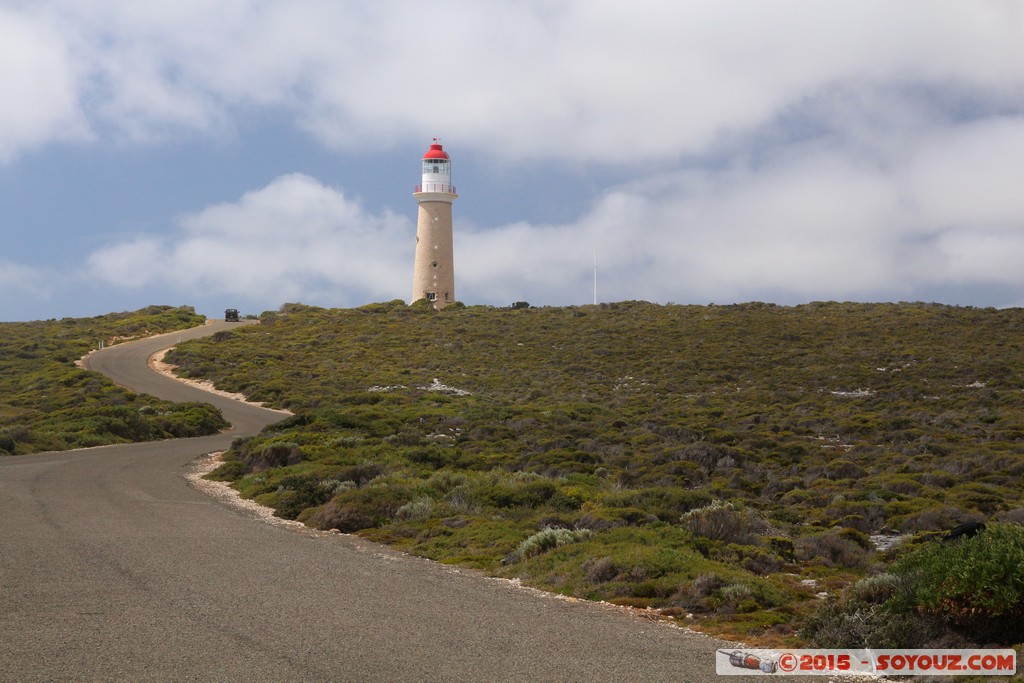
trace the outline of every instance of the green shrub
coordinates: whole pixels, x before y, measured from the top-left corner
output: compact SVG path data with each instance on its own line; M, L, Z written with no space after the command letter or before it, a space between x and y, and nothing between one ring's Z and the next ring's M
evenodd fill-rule
M1015 524L991 523L986 529L972 538L963 538L950 542L934 541L921 546L897 562L891 570L900 580L901 588L893 599L892 609L903 612L917 611L940 618L963 634L980 642L996 640L1004 644L1024 642L1024 527Z
M557 493L558 489L553 481L535 475L531 477L525 477L514 478L506 485L495 485L479 492L480 499L497 508L515 508L519 507L536 508L544 504Z
M862 578L848 588L846 594L849 599L870 604L883 604L894 596L900 584L900 579L892 573L883 573Z
M767 552L762 548L750 545L728 544L724 549L730 556L730 561L737 563L744 569L756 575L762 576L780 571L784 563L783 558L772 552ZM714 559L723 559L721 555L713 554Z
M857 648L962 647L995 643L1009 646L1024 641L1024 528L1014 524L993 523L975 537L948 542L937 540L927 541L894 563L889 572L859 580L837 597L829 599L806 623L801 634L816 646Z
M799 635L817 648L872 648L887 649L924 647L935 642L942 632L941 625L909 613L897 613L880 604L850 597L830 597L807 619Z
M860 535L851 539L851 534L860 534L851 529L847 529L838 532L832 531L819 535L799 538L794 541L795 553L797 559L805 562L815 560L819 561L829 567L854 568L862 568L867 565L869 551L860 541Z
M754 598L754 592L749 584L738 584L725 585L719 592L719 609L730 611L752 611L757 608L757 604Z
M593 533L586 529L574 530L552 527L545 528L522 541L515 552L506 558L505 563L508 564L537 555L557 547L578 542L589 537Z
M248 449L242 458L243 464L246 472L259 472L274 468L278 468L296 464L304 459L302 451L297 444L290 442L280 442L263 445L257 448Z
M145 421L151 424L155 424L159 430L168 435L179 438L185 438L215 433L230 426L224 418L220 410L209 404L196 402L172 404L166 411L161 412L149 406L145 407L139 411Z
M321 505L331 498L333 492L333 488L324 487L318 477L312 474L287 476L279 481L277 487L274 491L257 496L257 502L274 508L276 515L286 519L295 519L308 508L313 508Z
M582 568L587 579L594 583L601 583L609 581L615 578L621 571L612 558L607 556L597 558L589 558L583 563Z
M673 602L689 609L710 610L709 599L716 591L726 585L726 580L716 574L704 573L695 577L691 582L681 585L673 598Z
M752 511L743 508L731 502L725 502L716 499L706 506L692 510L681 516L680 523L696 535L711 539L730 543L749 544L758 532L764 531L766 527Z
M352 533L377 526L377 521L371 513L355 505L331 501L323 506L306 510L299 516L299 520L318 529L327 530L335 530L345 533Z
M430 497L424 496L420 496L413 500L406 503L398 508L395 513L395 517L400 520L411 520L424 519L429 517L434 513L435 507L434 501Z
M246 473L244 463L237 460L232 460L224 462L211 472L205 476L205 478L214 481L234 482Z
M593 531L600 531L623 526L636 526L658 522L658 517L639 508L631 507L622 508L610 507L606 508L588 504L584 506L583 512L576 525L581 528L587 528Z
M694 491L675 486L660 486L649 485L639 488L632 488L602 493L595 501L609 508L635 508L666 522L677 523L681 515L693 509L708 505L714 498L708 491Z

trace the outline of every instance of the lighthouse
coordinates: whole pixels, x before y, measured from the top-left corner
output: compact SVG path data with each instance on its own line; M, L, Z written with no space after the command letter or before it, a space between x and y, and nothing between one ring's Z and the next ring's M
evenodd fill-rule
M455 187L451 183L450 156L444 151L439 139L435 138L422 159L422 181L413 194L418 203L418 214L412 297L410 303L423 299L429 301L436 310L455 302L452 215L452 205L457 196Z

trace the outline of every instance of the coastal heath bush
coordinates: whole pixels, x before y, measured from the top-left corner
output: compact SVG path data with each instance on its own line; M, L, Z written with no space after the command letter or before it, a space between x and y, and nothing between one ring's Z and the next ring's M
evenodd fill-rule
M976 536L952 541L932 540L913 550L890 566L888 572L860 580L837 597L831 597L807 622L801 634L815 646L856 648L955 647L998 644L1008 646L1024 642L1024 526L994 522Z
M765 525L754 513L735 504L715 499L708 505L688 511L679 519L682 525L696 535L715 540L731 543L750 544L758 532L764 531Z
M578 542L590 537L593 533L588 529L582 529L574 530L557 527L546 527L522 541L515 552L505 558L504 563L509 564L544 552L560 546Z
M890 606L899 611L915 611L940 618L955 630L978 642L993 641L1009 644L1024 642L1024 527L1016 524L990 523L985 530L970 538L962 538L951 542L935 541L922 546L897 562L891 570L900 580L901 585Z

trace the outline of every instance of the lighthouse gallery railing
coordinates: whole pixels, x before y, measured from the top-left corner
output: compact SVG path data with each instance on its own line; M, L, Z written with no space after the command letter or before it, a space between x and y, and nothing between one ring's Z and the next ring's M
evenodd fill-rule
M416 186L415 191L417 193L425 192L430 193L440 193L457 194L456 189L454 185L439 183L427 183L425 184Z

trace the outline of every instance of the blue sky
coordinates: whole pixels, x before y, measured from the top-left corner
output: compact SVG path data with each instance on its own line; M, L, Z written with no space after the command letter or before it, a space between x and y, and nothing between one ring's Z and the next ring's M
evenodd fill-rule
M777 0L654 0L633 4L604 0L376 1L314 0L0 0L0 321L95 315L153 304L188 304L213 317L232 306L253 314L291 302L346 307L410 296L420 156L438 135L453 159L457 296L467 304L581 305L592 302L594 253L598 262L598 299L693 303L923 300L974 306L1024 306L1024 6L1012 0Z

